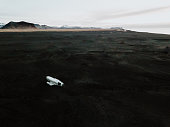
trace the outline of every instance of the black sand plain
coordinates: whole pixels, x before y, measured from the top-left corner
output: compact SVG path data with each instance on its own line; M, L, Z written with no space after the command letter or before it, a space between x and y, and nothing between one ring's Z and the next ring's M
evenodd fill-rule
M0 32L0 126L3 127L170 127L170 39L170 35L153 34L145 33L139 33L130 31L124 32L107 31L53 32L44 32ZM64 87L47 86L45 77L48 75L58 78L65 83Z

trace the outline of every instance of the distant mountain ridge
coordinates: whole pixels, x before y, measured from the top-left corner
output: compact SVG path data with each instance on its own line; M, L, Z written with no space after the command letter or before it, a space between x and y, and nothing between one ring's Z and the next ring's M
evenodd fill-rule
M0 23L0 28L2 28L5 24L4 23Z
M14 21L10 22L7 24L6 25L2 23L0 23L0 28L3 29L111 29L115 31L127 31L121 27L113 27L109 28L93 27L87 27L75 26L71 26L65 25L60 27L54 26L55 27L45 25L41 25L32 23L29 23L24 21L18 22L12 22Z
M2 29L37 29L33 23L30 23L22 21L20 22L10 22L2 27Z
M44 25L34 24L35 27L39 29L53 29L55 28L50 26Z

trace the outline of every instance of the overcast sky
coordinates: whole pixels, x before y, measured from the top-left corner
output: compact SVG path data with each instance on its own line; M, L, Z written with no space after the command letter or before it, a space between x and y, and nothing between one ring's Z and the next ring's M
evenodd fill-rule
M69 25L74 26L85 26L106 27L111 27L118 26L133 30L153 32L164 33L170 33L170 0L0 0L0 23L7 23L10 21L24 21L55 26Z

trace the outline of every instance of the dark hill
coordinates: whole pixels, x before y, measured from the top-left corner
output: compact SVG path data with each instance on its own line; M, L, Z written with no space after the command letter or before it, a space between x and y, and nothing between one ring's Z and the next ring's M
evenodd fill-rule
M37 29L33 23L30 23L22 21L23 22L10 22L1 28L4 29Z

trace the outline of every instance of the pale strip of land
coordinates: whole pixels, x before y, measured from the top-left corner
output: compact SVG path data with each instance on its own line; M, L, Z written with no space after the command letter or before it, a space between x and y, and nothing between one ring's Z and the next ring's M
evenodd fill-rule
M42 31L47 32L74 32L89 31L116 31L112 29L0 29L0 32L42 32L40 31L44 32ZM119 31L118 29L117 31Z

